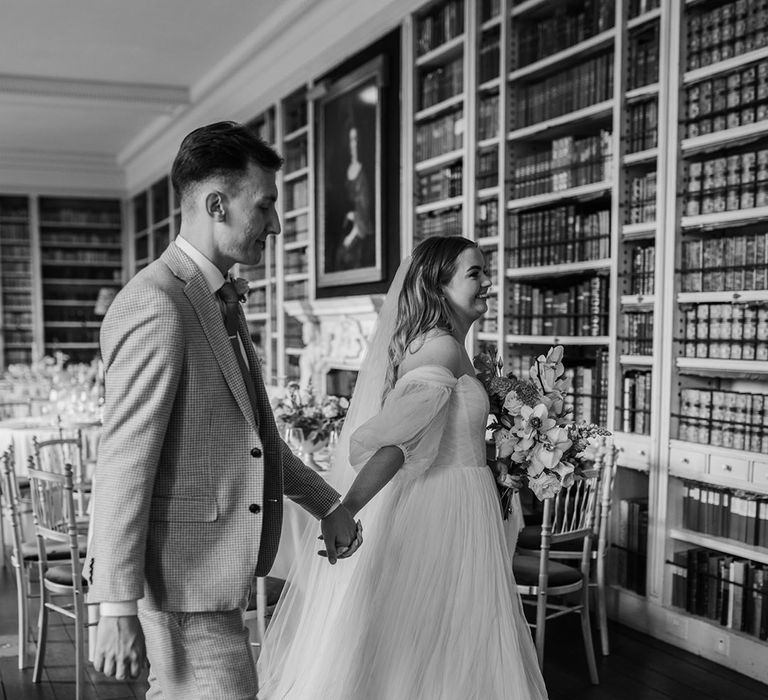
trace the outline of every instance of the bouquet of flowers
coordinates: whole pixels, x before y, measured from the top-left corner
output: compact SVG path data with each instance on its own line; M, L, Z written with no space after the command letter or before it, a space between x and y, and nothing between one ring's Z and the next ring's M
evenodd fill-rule
M331 433L340 430L347 412L349 402L345 397L327 396L319 397L314 393L311 384L305 389L301 389L297 382L290 382L287 386L284 396L278 397L273 403L273 410L278 421L301 430L305 441L310 441L315 444L326 443Z
M492 432L496 448L498 474L497 479L505 518L507 513L515 482L511 475L518 475L540 500L554 496L561 487L567 486L578 476L580 460L589 446L589 439L610 434L607 430L591 423L577 423L572 418L572 408L565 403L572 379L566 375L562 361L563 347L557 346L537 358L529 373L529 377L519 379L510 374L503 374L503 363L495 354L481 353L474 358L474 365L489 396L493 421L488 427Z

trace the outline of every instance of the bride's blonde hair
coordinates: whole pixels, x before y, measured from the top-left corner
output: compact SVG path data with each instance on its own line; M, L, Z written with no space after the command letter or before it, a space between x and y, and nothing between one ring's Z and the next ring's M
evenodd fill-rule
M388 349L388 364L383 393L384 399L396 382L398 371L406 352L415 341L423 342L425 334L434 329L452 331L452 320L451 311L443 294L443 288L452 278L456 270L456 261L464 249L477 246L475 242L461 236L434 236L424 240L414 249L410 266L405 276L398 300L396 327Z

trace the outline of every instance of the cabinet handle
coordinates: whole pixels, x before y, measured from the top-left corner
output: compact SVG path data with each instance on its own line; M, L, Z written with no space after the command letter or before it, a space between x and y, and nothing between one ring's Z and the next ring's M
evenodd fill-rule
M646 457L646 452L644 449L640 449L638 452L639 455L644 457L645 455Z
M734 292L732 297L734 300L738 300L741 296L741 294L737 292Z
M727 472L731 472L733 468L732 467L731 465L727 464L723 464L722 467L723 470Z
M685 457L683 457L681 461L685 464L689 464L689 458Z

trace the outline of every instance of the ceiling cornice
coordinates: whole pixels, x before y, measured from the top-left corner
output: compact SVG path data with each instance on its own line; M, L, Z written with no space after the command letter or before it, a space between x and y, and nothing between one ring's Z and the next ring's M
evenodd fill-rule
M103 103L113 103L128 107L132 106L144 110L150 107L153 111L170 112L190 103L189 89L184 86L175 86L92 81L67 79L56 79L0 74L0 99L10 99L15 101L48 100L80 102L85 101Z

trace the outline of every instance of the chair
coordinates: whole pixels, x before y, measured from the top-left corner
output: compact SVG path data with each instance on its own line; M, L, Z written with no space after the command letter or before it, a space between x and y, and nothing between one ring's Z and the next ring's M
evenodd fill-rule
M40 441L33 435L33 447L34 457L30 457L30 468L37 469L53 473L63 474L67 464L71 465L73 472L73 483L77 509L77 517L81 527L88 522L87 504L92 484L86 479L83 451L82 433L80 429L74 430L71 437L65 437L60 424L59 427L59 437Z
M3 486L3 515L8 523L11 534L11 546L10 561L15 573L17 593L19 656L19 670L28 667L27 645L32 637L30 619L30 601L40 598L34 575L39 557L37 541L25 537L24 516L30 512L31 502L29 498L23 497L19 486L21 481L16 474L13 450L9 448L2 456ZM66 561L70 555L69 547L56 543L50 543L46 549L47 560ZM80 553L85 554L84 544Z
M536 607L536 622L530 624L535 630L535 643L539 665L543 668L546 622L569 613L579 613L591 683L598 685L599 681L593 647L589 615L589 583L593 528L600 499L601 469L589 469L569 487L560 489L555 497L545 499L539 551L537 555L516 554L513 560L513 572L523 604ZM551 550L560 548L567 541L575 541L581 545L579 568L551 560ZM549 598L569 595L580 592L577 603L554 602Z
M280 578L267 576L254 578L255 588L252 592L244 618L246 623L255 619L258 641L251 641L251 645L254 650L254 655L257 656L264 638L267 624L285 586L285 580Z
M601 487L599 508L593 527L591 558L596 565L590 569L595 574L589 585L596 593L597 621L601 637L601 651L604 656L609 656L609 646L607 616L607 590L606 559L609 546L608 536L610 511L617 464L618 449L611 443L607 443L605 437L601 437L595 452L594 468L601 470ZM525 527L519 535L517 553L537 556L540 547L541 525L531 525ZM578 560L581 556L581 542L577 540L566 540L557 547L551 547L550 557L557 560Z
M83 577L80 556L83 541L78 532L74 491L72 466L66 463L63 475L32 468L29 474L34 518L38 547L38 562L41 597L38 624L37 648L33 676L33 683L40 683L45 658L49 610L74 620L76 684L75 698L79 700L83 697L86 657L86 630L89 625L86 608L87 583ZM48 543L54 543L68 547L70 557L66 565L50 566L47 551ZM68 603L58 604L53 600L64 596L70 599Z

